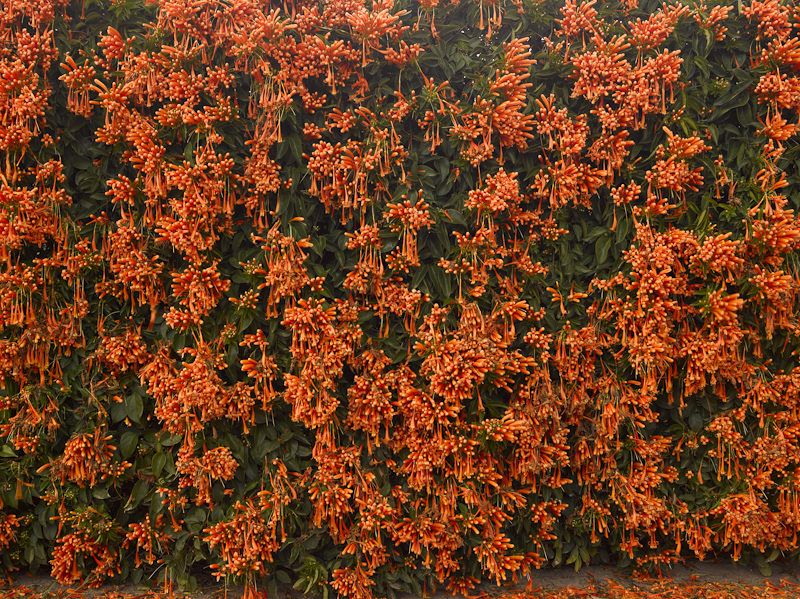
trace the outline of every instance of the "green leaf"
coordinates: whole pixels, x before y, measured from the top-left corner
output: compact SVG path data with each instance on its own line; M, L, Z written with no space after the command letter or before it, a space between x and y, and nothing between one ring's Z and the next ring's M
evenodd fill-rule
M167 458L166 454L162 453L157 453L153 458L151 467L153 475L156 477L160 476L165 464L166 464Z
M122 458L125 459L129 458L134 452L138 444L139 436L137 433L131 431L127 431L122 434L120 441L120 453Z
M468 225L461 212L453 208L443 211L448 219L455 224L466 226Z
M689 417L688 422L689 426L692 430L697 432L701 430L703 425L703 419L701 415L697 413L694 413Z
M125 408L127 417L133 422L137 424L141 424L141 420L144 410L144 406L143 399L138 394L134 393L125 399Z
M773 548L769 555L766 558L766 563L770 563L776 560L781 554L781 550L777 548Z
M104 500L109 499L110 495L107 488L100 486L96 486L92 488L92 495L95 499Z
M597 263L598 267L606 262L611 245L612 240L611 236L606 236L599 239L595 245L595 254L597 259Z
M755 559L756 564L762 576L766 577L770 577L772 574L772 568L770 564L766 561L762 555L757 555Z
M621 246L627 235L630 222L628 216L621 218L618 221L616 233L616 245Z
M111 419L113 423L117 423L123 420L127 417L126 406L124 402L113 402L110 407L109 412Z
M592 229L586 236L583 241L588 242L593 241L608 233L610 229L605 226L597 226Z
M135 483L127 503L125 507L125 511L131 511L135 509L148 493L149 487L146 481L140 480Z
M175 445L179 443L183 440L183 435L180 435L172 433L165 433L166 438L159 439L159 441L163 447L170 447Z
M303 164L302 151L302 140L300 136L295 134L289 136L286 140L288 144L295 162L299 165Z

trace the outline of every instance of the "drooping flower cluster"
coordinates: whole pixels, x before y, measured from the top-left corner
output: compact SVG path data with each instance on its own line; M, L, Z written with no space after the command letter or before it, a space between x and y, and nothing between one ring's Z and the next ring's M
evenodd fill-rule
M791 161L800 127L800 14L785 0L753 0L741 8L674 2L645 15L634 2L566 1L563 6L429 1L402 11L392 0L261 3L251 0L153 1L121 25L128 3L81 20L76 3L40 1L0 6L0 201L0 475L0 549L16 546L33 525L17 514L32 506L54 547L15 560L49 561L60 583L96 583L135 567L182 583L190 560L209 556L219 577L244 577L249 593L280 564L344 595L362 599L411 576L466 592L484 575L502 583L550 562L583 563L609 550L643 567L716 552L796 551L800 500L800 377L797 373L800 227Z

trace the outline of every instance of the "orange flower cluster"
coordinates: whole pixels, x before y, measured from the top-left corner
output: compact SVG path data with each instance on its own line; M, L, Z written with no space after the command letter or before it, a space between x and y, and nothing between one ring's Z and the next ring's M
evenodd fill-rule
M0 397L1 474L14 468L15 505L38 501L59 524L50 565L60 583L97 582L120 573L127 554L145 571L182 569L190 550L214 560L217 577L244 577L250 594L286 552L295 571L310 538L338 554L327 585L344 596L367 599L390 577L414 574L465 593L484 574L501 583L548 563L584 563L608 548L642 566L709 554L800 550L800 397L797 257L800 235L792 160L800 127L800 45L797 10L782 0L752 1L737 14L729 7L671 3L646 16L634 3L568 0L560 10L541 3L524 15L498 2L401 10L390 0L286 1L281 8L252 0L154 0L123 29L104 24L85 48L63 34L77 15L69 2L6 2L0 9ZM705 69L718 51L741 82L714 81L706 74L699 92L687 71ZM26 522L2 513L0 547L11 547ZM732 49L731 29L754 37L749 67ZM734 135L740 155L708 157L721 138ZM481 27L490 4L489 31L441 20L468 13ZM535 27L537 15L553 8L554 26L545 39ZM104 502L119 508L113 518L90 505ZM740 128L717 116L736 113ZM499 30L507 42L489 45Z
M85 584L89 587L100 587L106 579L111 578L119 573L120 566L118 549L114 546L100 543L85 533L77 532L65 535L59 538L59 545L54 549L51 561L52 568L51 575L59 583L65 585L78 585ZM96 563L91 572L88 580L84 581L81 567L88 558Z
M239 465L227 447L219 447L209 450L203 447L203 455L199 458L194 457L192 449L189 445L184 445L179 452L176 464L176 470L182 477L179 482L179 488L192 487L198 492L195 501L197 505L207 504L213 508L213 502L211 496L211 487L214 480L231 480Z
M125 535L125 540L122 546L127 548L132 542L136 543L135 563L139 566L142 562L138 551L142 549L147 552L145 560L149 564L153 564L156 560L153 551L154 543L160 552L165 550L171 541L171 537L163 531L164 525L164 517L162 513L156 517L155 522L152 522L148 513L142 523L131 523L129 526L132 531Z
M119 531L116 527L114 521L92 508L85 508L70 512L61 510L60 515L52 518L59 521L59 533L65 524L74 531L60 536L51 561L53 578L62 585L85 584L89 587L99 587L106 580L113 577L120 572L120 552L114 540ZM85 579L83 572L92 568Z
M34 453L39 445L40 437L51 438L60 425L57 419L58 406L52 397L44 397L40 390L25 386L17 395L4 399L0 404L0 408L7 410L13 409L16 413L9 417L7 422L0 426L0 434L10 441L15 448L26 453Z
M293 484L283 463L275 460L276 470L269 473L270 489L261 489L255 498L236 503L233 507L233 515L225 521L203 530L205 534L204 540L212 549L218 547L224 561L223 565L212 564L216 578L232 575L243 577L248 582L245 595L255 597L255 585L256 577L266 572L273 559L273 555L286 539L284 524L286 508L293 500L297 499L297 483Z
M16 515L3 513L0 519L0 548L5 549L11 546L14 542L16 538L16 532L20 524L20 520Z

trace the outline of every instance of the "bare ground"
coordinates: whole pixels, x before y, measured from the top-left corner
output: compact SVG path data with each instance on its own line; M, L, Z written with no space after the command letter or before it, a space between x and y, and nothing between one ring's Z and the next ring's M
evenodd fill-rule
M514 585L499 587L492 584L484 584L471 592L471 596L497 597L531 589L543 589L551 591L562 589L576 589L576 596L595 597L610 581L632 590L641 590L667 579L677 585L696 584L721 585L743 585L749 587L764 587L770 584L778 586L784 580L796 584L800 583L800 565L777 562L773 564L773 573L767 578L756 569L746 567L725 559L715 562L693 562L663 570L661 579L634 577L616 572L611 568L596 566L581 569L577 572L569 567L534 571L531 580ZM7 596L8 591L21 587L29 589L32 595L66 599L94 599L123 596L135 599L151 596L154 590L146 585L105 585L99 588L63 587L48 576L15 573L12 577L11 585L0 586L0 597ZM242 586L227 586L209 577L200 581L197 593L180 593L191 599L240 599L244 590ZM302 599L303 594L286 587L279 589L278 599ZM445 599L451 595L440 592L431 599ZM402 594L397 599L414 599L412 595ZM588 590L592 593L580 593L581 589ZM800 585L796 596L800 599Z

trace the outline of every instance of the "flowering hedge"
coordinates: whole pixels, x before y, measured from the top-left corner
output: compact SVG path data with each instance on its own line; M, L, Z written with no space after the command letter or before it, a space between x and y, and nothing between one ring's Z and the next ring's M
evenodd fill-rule
M755 561L765 571L777 556L797 557L800 520L800 371L797 366L800 172L800 11L789 1L727 3L423 0L285 0L283 4L245 0L2 0L0 14L0 544L5 570L50 568L57 581L71 584L130 578L191 586L200 568L256 585L292 582L303 591L364 598L400 590L468 590L482 577L505 581L549 565L605 563L646 567L723 553Z

